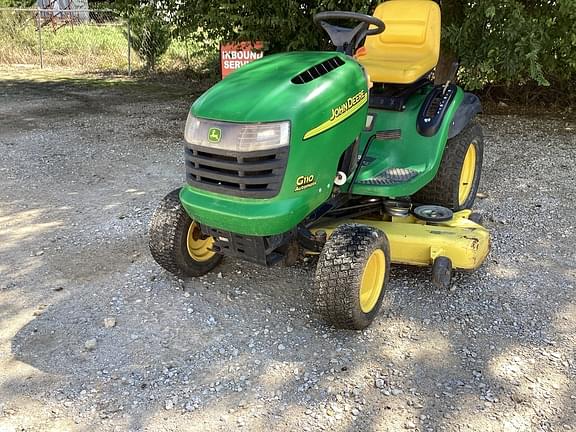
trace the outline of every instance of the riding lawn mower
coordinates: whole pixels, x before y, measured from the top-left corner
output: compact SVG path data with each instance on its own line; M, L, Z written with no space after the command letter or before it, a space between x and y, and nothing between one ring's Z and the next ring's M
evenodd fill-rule
M389 0L379 5L372 16L349 12L321 12L313 18L328 34L337 50L330 52L293 52L271 55L240 68L207 91L192 105L185 128L186 185L166 195L153 215L149 229L150 250L155 260L165 269L181 277L198 277L214 269L224 256L268 266L295 263L303 254L318 255L314 287L310 293L315 310L329 323L339 328L363 329L371 323L379 311L392 264L431 266L433 283L440 287L450 287L453 271L477 270L489 253L490 235L471 209L479 186L483 156L483 134L474 117L482 109L478 98L448 81L438 84L431 79L439 58L441 10L433 0Z

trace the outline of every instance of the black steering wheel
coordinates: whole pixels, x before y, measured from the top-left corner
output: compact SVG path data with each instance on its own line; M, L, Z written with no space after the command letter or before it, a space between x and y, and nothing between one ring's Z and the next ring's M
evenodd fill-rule
M322 27L328 34L333 44L336 46L337 50L345 53L351 57L364 40L366 36L376 35L382 33L385 29L385 23L379 19L372 16L353 12L337 11L328 11L316 14L313 18L314 22ZM337 26L328 23L327 20L345 20L360 21L360 24L353 28ZM376 26L376 28L369 29L370 24Z

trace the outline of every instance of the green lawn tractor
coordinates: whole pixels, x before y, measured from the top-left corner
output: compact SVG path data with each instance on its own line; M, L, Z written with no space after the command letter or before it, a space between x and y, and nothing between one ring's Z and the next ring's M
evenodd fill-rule
M165 196L150 222L150 246L153 258L167 270L181 277L197 277L214 269L225 256L269 266L279 263L294 264L302 254L318 254L314 288L310 294L315 308L328 322L339 328L363 329L371 323L379 311L392 263L432 267L432 282L441 287L449 287L453 270L475 270L481 265L489 251L489 234L471 210L478 188L483 157L483 138L480 126L472 119L480 110L479 99L448 81L437 85L430 78L439 60L440 32L440 6L432 0L389 0L378 6L373 16L347 12L322 12L313 19L326 30L337 50L333 52L294 52L272 55L242 67L207 91L192 105L185 129L186 185Z

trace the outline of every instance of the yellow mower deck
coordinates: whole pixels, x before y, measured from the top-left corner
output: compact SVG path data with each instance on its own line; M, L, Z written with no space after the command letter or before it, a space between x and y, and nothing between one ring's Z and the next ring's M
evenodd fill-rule
M482 264L489 252L490 242L489 232L482 226L468 219L471 213L470 209L455 213L450 221L431 224L420 220L411 215L404 217L393 217L388 220L356 219L321 220L310 230L314 232L325 231L329 237L333 231L340 225L354 223L367 225L380 229L387 235L390 245L391 262L398 264L404 264L420 266L431 266L437 257L444 256L451 260L453 268L459 270L475 270Z

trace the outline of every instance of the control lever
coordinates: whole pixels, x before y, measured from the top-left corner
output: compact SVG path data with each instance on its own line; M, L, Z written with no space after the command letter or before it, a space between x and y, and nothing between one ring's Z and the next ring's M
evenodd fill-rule
M443 86L442 96L446 93L446 92L450 84L453 80L455 80L457 72L459 68L459 61L454 61L451 66L447 81L446 82Z

